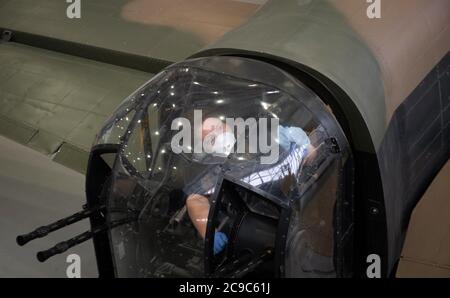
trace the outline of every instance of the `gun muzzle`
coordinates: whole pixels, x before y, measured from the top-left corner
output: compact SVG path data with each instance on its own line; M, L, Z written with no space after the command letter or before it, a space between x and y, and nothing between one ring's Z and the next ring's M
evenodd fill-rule
M31 232L27 234L17 236L16 241L19 246L22 246L35 239L45 237L50 233L77 222L90 216L95 213L99 212L106 207L102 204L101 206L97 206L89 209L85 209L70 216L57 221L48 225L40 227Z
M104 231L110 229L129 223L137 219L134 217L128 217L120 220L112 221L111 223L100 226L90 231L87 231L72 238L68 240L59 243L47 250L38 252L37 254L37 258L40 262L44 262L51 257L55 255L60 254L75 246L80 244L90 239L95 235Z

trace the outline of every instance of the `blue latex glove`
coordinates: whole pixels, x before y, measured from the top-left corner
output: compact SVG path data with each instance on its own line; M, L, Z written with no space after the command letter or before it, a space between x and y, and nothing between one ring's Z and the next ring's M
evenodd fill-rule
M281 148L282 146L284 150L289 150L290 148L292 143L293 143L300 147L310 145L310 141L308 136L307 135L301 128L295 127L286 127L280 126L279 129L279 141Z
M222 252L225 248L228 242L228 238L225 233L219 232L215 232L214 241L214 255L216 255Z

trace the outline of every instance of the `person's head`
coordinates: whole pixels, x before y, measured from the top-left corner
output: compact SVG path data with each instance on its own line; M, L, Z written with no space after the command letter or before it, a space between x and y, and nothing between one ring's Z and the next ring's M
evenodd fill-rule
M217 135L222 134L231 130L223 121L218 118L214 117L210 117L210 118L205 119L202 124L201 133L201 137L203 141L209 134L213 135Z
M203 147L206 153L214 153L222 155L229 155L231 152L235 142L236 141L232 130L228 125L218 118L214 117L210 117L203 121L201 129L201 136L203 144Z

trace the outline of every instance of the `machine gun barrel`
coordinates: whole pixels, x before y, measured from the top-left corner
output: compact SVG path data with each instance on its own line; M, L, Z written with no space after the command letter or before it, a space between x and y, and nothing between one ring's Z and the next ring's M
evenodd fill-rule
M59 243L47 250L38 252L37 254L37 258L40 262L44 262L51 257L55 255L60 254L75 246L80 244L90 239L95 235L104 231L110 229L129 223L137 219L128 217L120 220L112 221L111 223L102 225L91 230L78 235L68 240Z
M59 220L48 225L42 226L27 234L17 236L16 241L19 246L22 246L35 239L45 237L50 233L77 222L90 216L95 213L100 211L106 207L102 205L87 209L85 209L70 216Z

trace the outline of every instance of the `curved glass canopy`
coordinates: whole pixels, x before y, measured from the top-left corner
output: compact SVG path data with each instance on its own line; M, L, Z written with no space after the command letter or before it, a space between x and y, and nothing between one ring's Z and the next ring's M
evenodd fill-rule
M217 57L192 60L171 66L138 90L123 103L97 136L94 148L99 144L120 144L113 167L111 182L108 186L107 219L111 222L130 217L133 222L111 229L109 236L116 274L120 277L198 277L207 276L230 277L252 276L325 277L340 275L345 262L343 248L349 246L352 223L352 208L351 193L345 189L346 181L351 179L351 171L347 171L351 157L347 142L336 120L319 98L306 87L284 72L268 64L244 58Z

